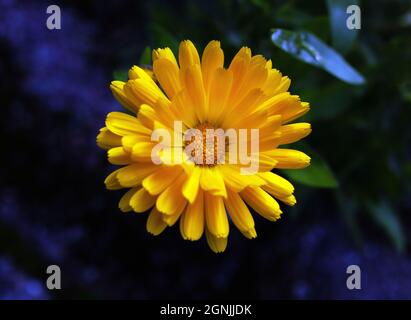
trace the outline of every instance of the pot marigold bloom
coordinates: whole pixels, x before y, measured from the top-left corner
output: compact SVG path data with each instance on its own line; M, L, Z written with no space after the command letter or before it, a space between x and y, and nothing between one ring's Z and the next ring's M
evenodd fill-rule
M218 41L211 41L206 47L201 58L192 42L182 41L179 48L178 61L169 48L153 50L151 72L134 65L128 72L128 82L113 81L110 87L116 99L133 114L114 112L108 114L105 125L97 136L97 145L108 151L108 159L111 164L122 166L107 177L105 181L106 187L111 190L129 188L118 203L121 211L150 212L147 221L147 231L156 235L178 222L182 237L187 240L199 240L205 232L208 244L214 252L223 252L227 245L230 220L249 240L256 237L255 223L249 208L272 222L278 220L282 212L277 200L291 206L296 203L292 184L271 170L275 169L300 169L309 165L310 158L300 151L279 147L300 140L312 131L309 123L289 123L307 112L310 104L300 101L298 96L289 93L290 79L272 67L272 62L259 55L252 56L250 48L242 47L228 66L224 68L224 54ZM258 129L258 135L245 143L246 154L256 156L257 170L244 175L245 164L224 161L228 152L220 150L213 137L210 144L209 131L218 129L231 130L241 135L241 130ZM157 129L167 130L175 138L170 147L154 151L160 140L153 138ZM187 129L196 129L200 134L200 139L182 139ZM233 141L224 136L222 145L231 148ZM182 156L182 161L176 161L176 152ZM153 161L153 154L160 159L160 163ZM241 157L241 148L233 153ZM257 142L257 153L251 146ZM176 121L183 123L179 128L175 126Z

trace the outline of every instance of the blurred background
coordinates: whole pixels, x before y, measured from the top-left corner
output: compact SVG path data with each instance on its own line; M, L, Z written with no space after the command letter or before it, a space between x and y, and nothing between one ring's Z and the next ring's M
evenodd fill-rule
M283 1L265 0L165 1L44 1L0 0L0 133L2 150L0 160L0 299L79 299L225 298L284 299L411 299L411 184L411 63L411 1ZM146 214L122 214L116 206L123 192L107 191L103 183L105 176L114 169L107 163L105 151L96 148L95 137L108 112L122 109L112 97L108 86L111 80L123 78L131 64L149 64L151 48L170 46L174 51L182 39L191 39L201 51L211 39L220 40L228 62L243 44L273 60L274 66L292 79L291 91L311 103L312 109L304 119L312 123L313 132L299 148L308 152L313 158L312 166L302 171L284 173L295 183L298 202L294 208L285 208L280 222L270 223L256 217L258 237L250 242L232 227L227 251L219 256L209 250L204 238L198 242L183 241L176 226L156 238L146 233ZM62 273L62 290L48 291L45 284L49 264L60 265ZM346 6L359 3L361 10L361 30L349 30L346 26ZM348 290L346 268L352 264L359 265L362 271L362 290ZM62 18L60 30L48 30L46 7L52 4L60 5Z

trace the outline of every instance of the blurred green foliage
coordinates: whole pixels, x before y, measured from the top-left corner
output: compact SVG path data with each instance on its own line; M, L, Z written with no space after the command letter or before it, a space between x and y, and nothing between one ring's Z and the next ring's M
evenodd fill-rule
M187 0L177 5L164 1L156 1L148 3L146 13L151 21L148 27L148 45L152 48L169 46L176 52L180 40L191 39L201 51L211 39L220 40L228 62L242 45L247 45L257 54L262 54L273 61L273 66L292 79L291 91L310 103L311 111L300 121L309 121L313 127L313 132L306 140L316 151L309 149L308 153L313 159L312 166L304 170L286 173L293 181L313 187L325 187L334 190L318 189L315 193L307 187L301 191L305 201L321 201L332 193L335 205L335 211L341 214L357 240L361 242L363 226L373 225L383 231L397 249L402 251L407 245L406 234L410 232L411 174L411 134L409 122L411 115L411 3L405 0L385 1L352 1L340 0L308 1L236 0L192 1ZM348 4L360 4L362 30L347 30L345 9ZM283 31L272 39L272 29ZM138 54L147 57L142 47ZM301 49L307 53L302 60ZM307 144L299 149L309 148Z
M152 50L151 48L147 46L142 53L140 57L139 64L140 65L142 66L147 65L151 65Z

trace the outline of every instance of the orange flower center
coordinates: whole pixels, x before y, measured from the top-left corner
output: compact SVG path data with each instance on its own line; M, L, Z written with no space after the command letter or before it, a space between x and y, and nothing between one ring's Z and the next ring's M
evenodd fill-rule
M224 159L226 143L225 137L216 129L208 123L203 123L198 125L193 129L196 129L196 134L191 136L190 140L185 141L185 146L184 150L186 153L194 163L200 166L205 166L212 167L219 163L223 163Z

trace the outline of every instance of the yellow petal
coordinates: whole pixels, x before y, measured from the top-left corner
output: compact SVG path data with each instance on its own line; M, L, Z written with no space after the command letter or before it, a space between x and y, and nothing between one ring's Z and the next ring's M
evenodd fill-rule
M184 70L195 64L200 64L200 59L197 51L195 47L191 41L189 40L185 40L180 43L179 50L179 62L181 70L185 71Z
M165 146L156 154L156 156L161 163L166 166L171 166L171 167L183 165L187 158L187 156L183 151L182 147L173 146L169 147Z
M297 203L296 199L294 195L290 195L290 196L282 198L279 198L279 200L280 200L288 205L293 206Z
M133 80L138 79L143 79L149 82L151 86L156 86L156 85L151 76L147 71L147 70L144 69L135 65L131 67L128 73L129 79Z
M263 187L265 190L271 194L286 196L290 195L294 192L294 188L292 184L288 181L282 177L274 173L270 172L263 172L258 174L261 178L265 180L267 184Z
M260 186L265 184L266 182L262 179L256 175L241 175L239 167L232 166L228 165L224 165L219 169L224 179L225 184L238 193L248 186Z
M180 220L180 230L182 235L184 239L194 241L200 239L203 233L204 229L204 200L203 193L201 190L196 198L194 203L188 205Z
M279 128L282 122L281 119L282 119L281 115L272 115L267 118L267 120L262 128L260 128L259 135L259 136L262 142L266 138L270 139L275 131Z
M259 187L248 187L241 192L241 196L248 205L252 207L255 211L268 220L275 221L280 218L282 212L277 201L261 188Z
M108 151L108 160L111 164L116 165L125 165L130 163L131 161L130 154L124 151L123 147L117 147L109 150Z
M273 95L281 93L288 91L289 87L290 87L291 81L288 76L283 76L285 77L282 77L279 85L275 91L274 91Z
M308 123L295 123L293 124L285 125L280 127L277 131L281 133L281 137L279 138L280 142L280 144L287 144L295 142L307 136L311 133L311 125Z
M260 172L271 171L273 168L278 167L278 160L276 159L274 159L270 156L265 155L267 154L261 153L259 155L259 167L258 171Z
M141 163L135 163L137 164L132 164L119 169L116 175L116 177L120 185L124 187L134 187L140 185L143 179L159 167L153 164Z
M196 114L195 107L192 103L189 95L187 90L183 89L173 97L170 108L175 116L175 120L183 121L185 125L189 128L194 128L198 121Z
M227 108L220 116L220 118L223 117L222 124L221 126L224 128L236 128L240 126L242 128L247 128L241 125L245 124L249 124L249 115L254 113L255 110L263 96L263 92L259 89L250 90L246 96L236 104L232 104L232 106ZM264 114L264 121L267 118ZM257 126L253 128L258 128Z
M137 115L138 120L142 123L142 125L152 130L154 127L154 121L157 120L158 122L158 116L157 118L154 109L150 106L146 104L142 104Z
M288 92L284 92L286 93L277 94L266 100L258 107L258 110L270 110L271 114L281 114L283 110L285 110L291 106L289 105L295 104L299 104L299 97L295 95L292 95Z
M184 182L186 178L185 174L181 174L174 183L169 186L161 193L156 202L157 209L163 214L172 216L178 213L181 213L185 206L187 202L183 196L181 190Z
M204 50L201 61L201 65L204 83L204 87L206 90L206 92L209 92L209 86L211 82L214 73L216 69L224 67L224 55L223 51L220 47L220 41L211 41Z
M185 85L188 95L189 96L193 106L195 106L195 112L199 121L204 122L207 114L208 108L206 104L206 97L203 82L200 64L195 64L188 68L185 73Z
M155 203L156 201L156 197L151 195L143 188L141 188L131 197L130 201L130 205L135 212L144 212L151 208Z
M132 149L131 158L134 161L139 161L152 162L152 155L153 149L156 145L156 143L154 142L139 142L135 143Z
M122 171L121 170L124 168L121 168L114 171L107 176L104 182L108 190L115 190L122 189L123 187L119 182L119 181L117 178L118 173Z
M282 123L287 123L292 121L302 116L307 113L310 109L310 105L306 102L299 102L298 104L294 104L289 106L284 110L283 109L281 113L282 117ZM270 111L273 112L273 110Z
M229 233L229 226L226 212L225 211L223 199L222 197L212 195L205 191L205 208L207 228L212 234L219 238L226 238Z
M130 200L133 195L137 192L138 188L133 188L129 190L122 196L122 197L119 202L119 209L123 212L127 212L132 211L132 207L130 205Z
M268 73L266 81L262 88L262 89L267 96L273 96L274 94L278 89L280 85L282 77L282 74L277 69L273 69L268 71Z
M157 100L162 99L168 99L161 90L160 90L156 84L153 85L149 80L139 78L139 79L130 80L125 84L124 89L125 93L129 96L134 97L147 104L152 106L156 104Z
M196 199L199 188L200 179L201 175L201 170L198 166L194 166L189 174L188 178L185 182L182 189L183 196L188 200L190 204L193 204L195 199Z
M147 231L152 234L156 236L163 232L167 226L167 224L163 221L162 216L162 214L158 211L156 207L154 206L151 211L147 220L146 227Z
M265 136L264 138L260 138L260 143L259 147L260 147L259 151L261 152L273 150L273 149L278 148L278 147L280 144L281 133L279 132L273 132L272 134L271 132L271 137L269 136Z
M228 100L231 88L233 79L233 75L231 71L220 68L214 72L209 91L209 101L208 120L212 123L216 122L224 110Z
M173 112L172 108L172 104L169 100L163 99L161 99L157 101L157 102L155 110L160 122L168 126L168 128L173 129L174 129L174 120L180 120L176 118L176 114Z
M201 171L200 181L200 185L203 190L207 191L216 196L220 196L225 197L227 196L226 190L223 178L218 168L214 167L210 168L206 167L203 167Z
M97 144L100 148L105 149L107 150L111 148L120 146L121 144L121 136L115 134L109 130L105 127L101 128L99 133L97 136L96 140Z
M255 234L256 235L254 227L255 227L254 220L249 210L239 195L235 192L228 190L227 197L224 201L227 211L230 216L232 221L237 228L245 235L249 237Z
M174 117L168 109L170 104L169 100L161 99L157 101L156 108L154 108L146 104L141 104L138 114L138 118L144 126L154 131L156 123L157 121L162 127L172 129L174 125Z
M184 207L183 208L175 213L171 214L173 215L162 214L162 219L165 224L170 227L174 225L178 220L182 214Z
M177 62L175 57L171 49L167 47L165 48L159 48L155 50L153 50L152 55L152 59L154 63L157 59L159 59L164 58L169 60L174 64L177 66Z
M125 82L121 81L112 81L110 85L110 88L114 97L121 105L132 112L137 112L141 103L142 102L138 99L134 97L128 97L125 92L124 89Z
M121 143L123 148L127 153L131 153L133 148L136 143L141 142L149 142L151 141L151 137L147 135L141 135L133 134L135 135L131 135L123 136L121 139Z
M183 169L180 167L162 167L147 177L142 181L142 186L152 195L157 195L164 191L168 186L170 186L181 173Z
M290 206L294 206L297 202L295 197L294 195L290 195L286 196L279 194L275 194L272 189L266 189L266 186L261 187L266 191L272 195L277 199L286 204Z
M304 115L309 109L309 104L305 102L301 102L299 97L295 95L291 95L287 92L278 95L268 100L262 104L259 108L266 108L270 115L280 114L282 117L282 122L285 123L289 122Z
M253 239L257 237L257 234L255 228L252 228L246 231L242 231L242 233L245 237L249 239Z
M122 136L140 134L150 135L151 131L147 128L143 126L137 118L127 114L119 112L110 112L107 116L106 121L106 125L109 130L115 134Z
M307 167L310 163L310 157L304 153L300 151L289 149L276 149L262 153L272 158L277 161L276 168L283 169L298 169Z
M153 69L156 76L163 89L169 98L172 98L175 94L181 90L181 87L178 66L171 61L165 58L161 58L154 61L153 65Z
M240 116L238 112L236 117L233 117L232 121L227 122L231 128L242 129L257 129L261 127L265 124L267 120L268 114L266 111L258 111L244 117Z
M261 56L254 56L251 60L248 68L243 80L236 90L235 94L232 93L232 101L240 101L252 90L256 88L261 88L266 81L268 72L266 68L266 60Z
M246 47L242 47L233 59L230 64L229 69L233 74L233 82L232 89L230 95L231 98L235 98L243 82L245 81L246 75L250 66L251 58L251 50Z
M223 238L218 238L216 237L207 230L206 231L206 236L207 242L211 250L216 253L220 253L224 252L227 246L227 237Z

